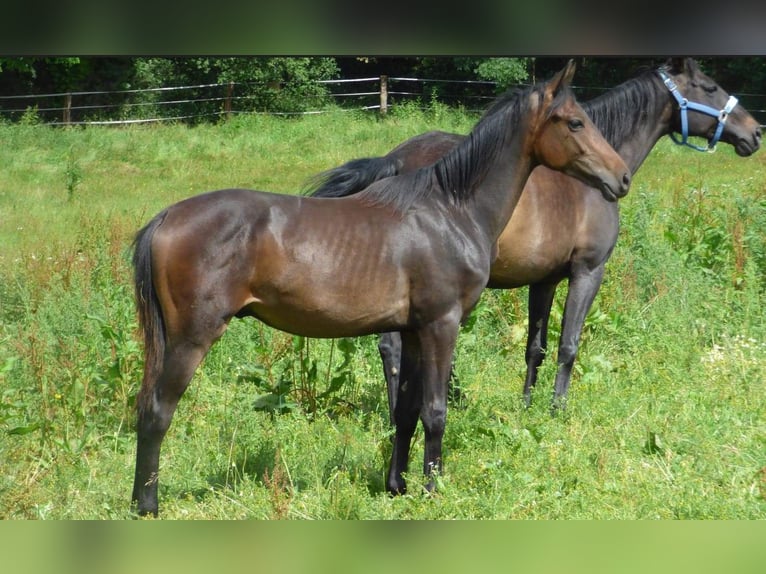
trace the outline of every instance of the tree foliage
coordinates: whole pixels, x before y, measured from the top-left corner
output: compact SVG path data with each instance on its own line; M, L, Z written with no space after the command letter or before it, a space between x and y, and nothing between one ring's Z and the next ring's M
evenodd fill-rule
M529 76L528 68L530 58L514 58L500 57L498 58L490 58L484 59L478 62L475 68L475 72L478 77L484 80L497 82L499 91L507 90L511 85L520 83L528 80Z

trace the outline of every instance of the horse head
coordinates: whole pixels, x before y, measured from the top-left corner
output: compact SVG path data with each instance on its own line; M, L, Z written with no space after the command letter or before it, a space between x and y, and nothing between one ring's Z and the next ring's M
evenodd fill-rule
M613 201L627 194L631 178L630 171L623 160L605 139L575 98L570 86L575 69L574 61L570 60L567 65L546 83L538 113L538 121L533 124L533 155L539 163L577 178L601 191L605 199Z
M719 140L731 144L738 155L745 157L751 155L760 148L762 134L760 125L751 114L711 78L701 71L696 61L690 58L671 58L658 71L660 76L678 103L674 109L671 124L673 131L683 134L681 140L671 134L676 142L703 151L711 150ZM704 148L688 143L688 135L704 137L708 140L708 146Z

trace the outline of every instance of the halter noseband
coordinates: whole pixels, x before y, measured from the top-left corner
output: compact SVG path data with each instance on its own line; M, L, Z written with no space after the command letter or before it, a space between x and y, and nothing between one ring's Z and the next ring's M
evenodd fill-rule
M684 145L703 152L708 151L715 152L715 147L721 136L728 116L737 104L739 99L731 95L723 109L719 110L706 105L694 102L690 102L681 95L676 85L670 77L662 68L656 70L666 86L677 101L680 107L681 115L682 139L678 140L672 131L670 134L671 139L678 145ZM699 112L718 119L718 124L713 137L709 140L706 148L695 145L688 141L688 110Z

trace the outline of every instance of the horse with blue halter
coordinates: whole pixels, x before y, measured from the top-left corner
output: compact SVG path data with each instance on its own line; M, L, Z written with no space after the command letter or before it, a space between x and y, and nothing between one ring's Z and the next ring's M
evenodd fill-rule
M177 406L200 362L234 317L252 316L277 329L302 336L335 338L394 331L401 333L401 369L395 413L396 432L386 488L392 493L403 493L411 440L419 418L425 430L424 474L440 470L447 407L446 392L458 327L475 306L487 282L499 235L508 221L532 169L539 163L580 178L611 199L627 194L631 173L575 100L569 86L574 69L572 61L550 81L500 97L465 140L431 166L376 182L358 194L338 199L314 198L239 189L220 190L188 198L163 210L137 233L133 258L136 296L145 349L144 375L137 400L137 454L132 500L139 514L158 514L157 490L160 448Z
M509 289L529 285L528 309L527 370L523 392L525 403L529 406L539 367L546 355L548 322L556 288L563 279L569 280L558 350L558 366L553 395L553 411L564 407L585 318L601 285L605 266L617 241L619 226L619 206L585 183L541 166L533 171L513 215L498 239L497 256L492 265L488 284L490 288ZM700 70L696 61L688 59L671 59L658 69L645 71L597 98L582 104L587 113L635 174L657 141L664 135L670 135L676 143L701 151L712 151L720 140L732 145L740 156L749 156L759 148L762 136L759 124L737 101ZM382 157L356 159L321 174L313 180L311 194L320 198L352 195L378 179L415 170L431 163L463 142L464 135L434 131L411 138ZM399 374L400 338L396 332L381 336L379 346L388 386L390 409L395 409ZM690 142L690 135L708 139L705 147Z

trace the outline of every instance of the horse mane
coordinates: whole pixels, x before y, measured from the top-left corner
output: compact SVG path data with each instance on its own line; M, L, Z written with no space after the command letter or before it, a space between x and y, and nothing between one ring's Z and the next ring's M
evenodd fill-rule
M611 146L617 148L629 138L633 137L645 121L645 117L654 117L659 108L665 104L665 100L658 98L656 88L659 79L654 70L648 69L637 76L625 82L597 97L581 104L583 108Z
M436 196L451 205L460 205L471 197L502 149L517 131L531 100L536 96L540 105L543 99L544 83L539 83L525 89L510 90L497 98L463 141L433 164L419 169L413 172L379 180L357 194L358 198L369 205L387 206L403 213L422 198ZM551 113L570 93L567 88L560 91L551 108Z
M363 189L367 187L372 183L383 178L397 175L400 165L395 161L391 161L388 156L379 156L353 159L340 166L322 172L308 179L301 191L301 195L319 197L342 197Z

